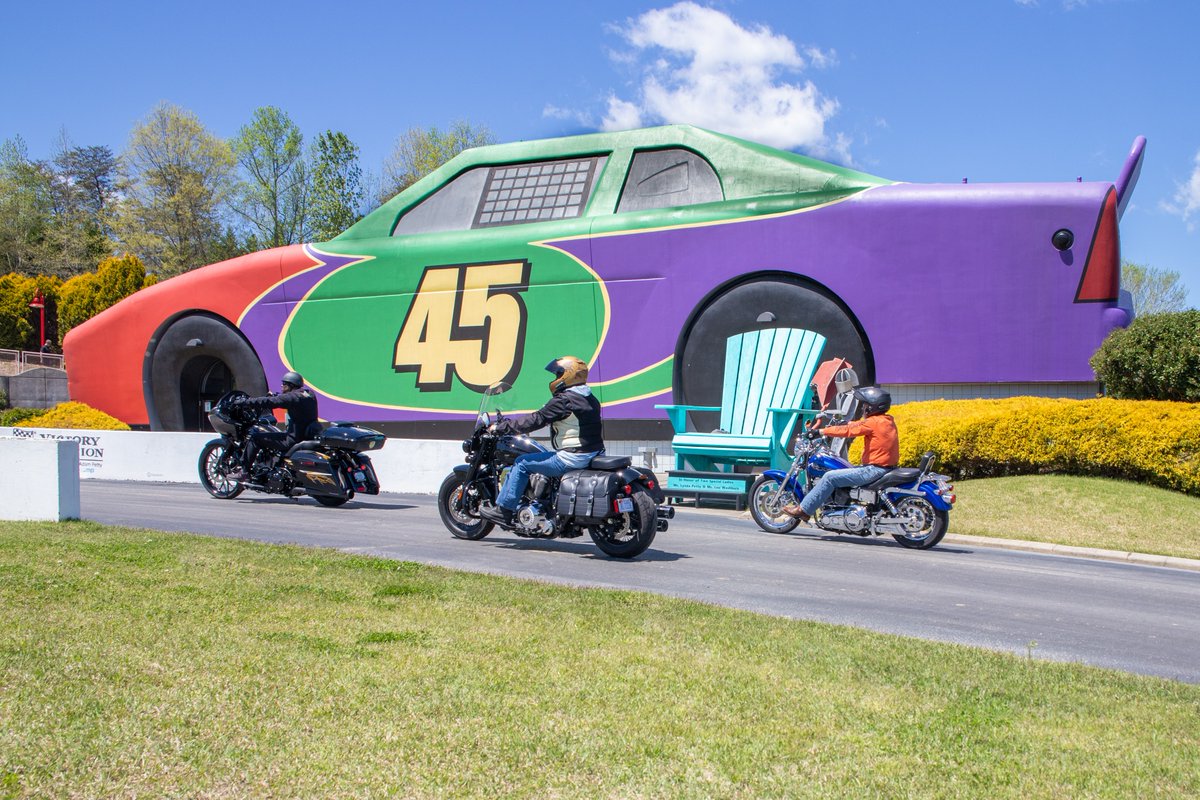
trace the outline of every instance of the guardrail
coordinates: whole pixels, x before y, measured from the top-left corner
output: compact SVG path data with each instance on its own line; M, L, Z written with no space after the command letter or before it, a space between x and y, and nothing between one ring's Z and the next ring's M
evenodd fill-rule
M64 356L60 354L46 353L8 349L0 349L0 375L16 375L31 369L43 367L65 369Z

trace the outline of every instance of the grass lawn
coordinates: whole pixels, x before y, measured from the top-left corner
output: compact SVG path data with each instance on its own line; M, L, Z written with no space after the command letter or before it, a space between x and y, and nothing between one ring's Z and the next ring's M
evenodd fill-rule
M956 481L957 502L951 515L950 533L1006 538L1200 559L1200 498L1131 482L1099 478L1047 475Z
M74 523L0 523L0 797L579 797L1111 798L1200 796L1200 686L753 614L633 592L580 590L323 551Z

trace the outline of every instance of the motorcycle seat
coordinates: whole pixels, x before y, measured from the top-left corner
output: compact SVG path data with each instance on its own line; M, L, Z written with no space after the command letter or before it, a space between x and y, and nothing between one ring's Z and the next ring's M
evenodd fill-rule
M921 474L921 470L916 468L897 468L889 471L879 478L861 488L871 490L877 490L909 483L916 480Z
M590 464L590 468L596 470L616 470L631 466L632 460L632 456L616 456L604 455L593 458Z
M319 442L316 440L304 440L297 443L290 448L285 455L285 457L290 457L299 450L314 450L319 446Z

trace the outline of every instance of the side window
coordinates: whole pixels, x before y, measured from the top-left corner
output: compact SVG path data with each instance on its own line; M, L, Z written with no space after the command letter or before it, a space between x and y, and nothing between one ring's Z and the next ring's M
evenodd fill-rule
M681 149L668 149L635 152L617 209L618 213L697 204L724 200L723 191L716 173L707 161L692 151Z
M393 236L422 233L464 230L471 228L490 167L476 167L461 174L404 214L393 229Z
M546 220L575 218L582 215L607 156L479 167L464 172L403 215L393 230L392 236L492 227Z

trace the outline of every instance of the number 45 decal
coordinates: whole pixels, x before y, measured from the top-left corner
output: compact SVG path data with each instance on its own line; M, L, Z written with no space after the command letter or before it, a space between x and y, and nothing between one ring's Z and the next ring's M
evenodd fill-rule
M527 312L520 294L529 287L530 263L523 261L432 267L426 268L396 341L393 367L398 372L417 372L416 385L420 391L448 391L451 387L451 370L470 388L481 392L494 382L514 382L521 366L527 317Z

